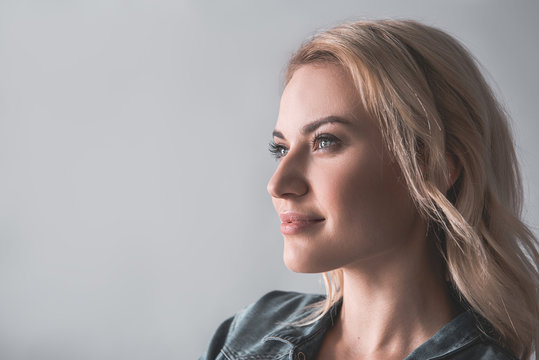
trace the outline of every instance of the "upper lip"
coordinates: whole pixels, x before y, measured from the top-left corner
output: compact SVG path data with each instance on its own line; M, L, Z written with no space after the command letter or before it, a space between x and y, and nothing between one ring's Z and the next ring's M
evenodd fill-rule
M279 214L281 221L281 222L285 223L300 222L317 221L326 220L322 217L317 215L294 212L285 212Z

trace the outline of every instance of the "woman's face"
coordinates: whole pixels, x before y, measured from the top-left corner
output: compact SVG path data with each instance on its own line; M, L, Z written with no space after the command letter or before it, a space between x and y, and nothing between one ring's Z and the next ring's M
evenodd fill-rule
M368 116L360 104L359 97L350 77L337 65L317 65L304 65L296 71L283 92L271 150L278 159L278 166L268 185L268 190L282 222L281 231L284 236L284 259L287 267L296 272L322 272L344 267L349 267L390 252L399 252L411 239L425 236L425 225L415 209L398 167L387 150L376 122Z

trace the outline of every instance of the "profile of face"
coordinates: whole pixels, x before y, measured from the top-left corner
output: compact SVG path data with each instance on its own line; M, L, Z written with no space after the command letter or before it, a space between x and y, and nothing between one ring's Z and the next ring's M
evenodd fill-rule
M350 76L340 66L329 64L308 64L296 70L283 92L271 150L278 160L278 165L267 186L275 208L281 219L281 231L284 236L284 261L288 268L296 272L314 273L355 266L381 258L390 253L397 254L410 245L411 239L425 238L426 224L416 210L398 166L393 160L385 144L375 119L370 118L360 102L357 91Z

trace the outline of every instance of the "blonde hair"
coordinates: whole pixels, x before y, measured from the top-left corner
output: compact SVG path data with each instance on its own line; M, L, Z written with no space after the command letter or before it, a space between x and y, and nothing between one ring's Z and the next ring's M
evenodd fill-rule
M460 302L487 320L492 326L498 342L523 358L530 358L536 344L539 313L538 292L539 284L537 239L521 220L522 190L518 164L506 115L490 89L469 52L456 40L441 30L412 21L380 20L343 24L314 36L293 55L287 69L286 84L298 68L306 64L319 63L338 64L347 70L356 85L362 103L369 114L378 121L388 147L399 165L418 210L428 221L442 257L445 261L447 274ZM319 304L318 316L310 316L306 322L311 322L322 316L342 297L343 278L341 269L324 274L327 292L326 300ZM448 157L454 161L461 174L446 194L442 189L450 180Z

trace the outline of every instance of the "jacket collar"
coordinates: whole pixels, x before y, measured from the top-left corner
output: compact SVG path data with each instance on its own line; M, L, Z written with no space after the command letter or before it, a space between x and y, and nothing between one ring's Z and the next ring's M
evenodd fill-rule
M433 359L445 356L460 350L470 345L479 339L481 334L476 325L476 320L473 312L469 310L461 313L438 331L435 335L417 348L405 358L405 360L428 359Z
M333 305L327 313L320 319L310 324L302 326L292 325L294 323L312 314L312 311L308 312L302 312L298 315L294 315L287 320L283 325L272 332L265 337L264 341L275 340L288 343L294 346L298 346L308 341L312 341L313 338L322 337L334 324L335 319L338 315L342 305L342 297L337 303Z

